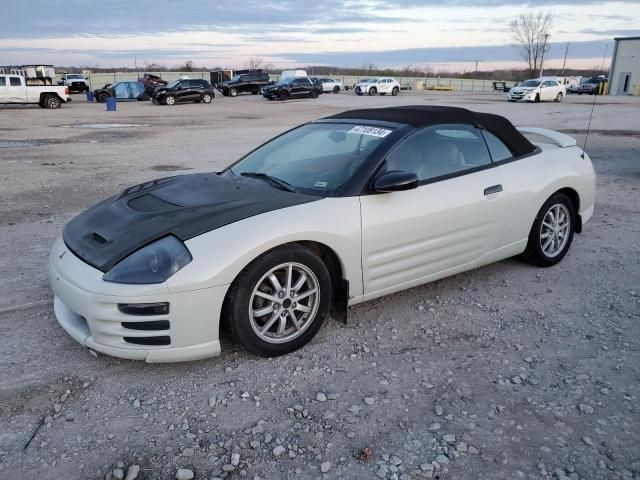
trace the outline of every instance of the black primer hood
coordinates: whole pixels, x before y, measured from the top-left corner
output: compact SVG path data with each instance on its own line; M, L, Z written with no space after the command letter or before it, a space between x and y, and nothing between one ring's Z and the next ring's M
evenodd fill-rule
M118 195L107 199L88 209L66 224L63 230L63 239L68 248L87 263L104 272L108 271L118 262L145 245L167 235L173 235L183 241L231 223L266 212L319 200L319 197L283 191L262 183L258 180L234 179L228 174L207 173L176 176L152 181L128 188Z

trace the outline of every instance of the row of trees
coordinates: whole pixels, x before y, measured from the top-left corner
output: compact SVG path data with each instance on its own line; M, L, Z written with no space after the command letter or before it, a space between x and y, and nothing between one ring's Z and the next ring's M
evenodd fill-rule
M392 68L380 69L374 63L369 63L357 68L350 68L326 66L307 66L306 70L313 75L372 76L430 77L437 76L453 78L468 78L514 80L520 80L537 76L542 73L545 55L549 52L551 45L550 41L553 22L553 15L549 12L529 12L519 16L510 23L511 33L514 45L527 65L527 69L518 69L483 71L477 71L477 62L475 71L465 72L452 72L444 70L436 71L428 65L407 65L401 68ZM196 67L193 61L187 60L183 64L170 67L155 63L146 63L142 70L150 72L175 71L193 72L200 71L219 70L220 67ZM245 68L256 69L264 69L271 73L279 73L280 69L258 57L253 57L245 63ZM547 75L591 75L600 73L597 68L582 70L568 70L562 69L546 69ZM92 68L95 72L132 71L136 69L122 68ZM69 71L78 70L72 66Z

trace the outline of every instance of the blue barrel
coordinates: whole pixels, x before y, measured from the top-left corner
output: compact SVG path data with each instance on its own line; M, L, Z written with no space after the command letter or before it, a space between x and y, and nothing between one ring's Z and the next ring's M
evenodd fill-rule
M92 102L96 100L95 99L94 92L90 90L89 90L87 91L86 92L86 97L88 102Z
M116 98L111 96L106 99L106 103L107 111L116 111Z

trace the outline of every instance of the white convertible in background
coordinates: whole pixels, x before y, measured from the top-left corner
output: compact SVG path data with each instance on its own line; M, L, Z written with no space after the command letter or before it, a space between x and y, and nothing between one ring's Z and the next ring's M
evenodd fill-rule
M155 362L192 360L220 354L219 329L223 322L233 338L253 353L270 356L288 353L308 343L330 314L345 322L349 306L517 255L532 264L545 267L559 263L569 249L574 236L593 215L596 177L590 160L570 136L534 127L517 130L505 117L448 107L400 107L349 111L294 128L263 145L221 172L174 176L134 186L94 206L70 221L53 247L50 259L50 280L55 294L54 307L59 323L73 338L90 349L119 357ZM545 142L532 144L522 133L545 138Z

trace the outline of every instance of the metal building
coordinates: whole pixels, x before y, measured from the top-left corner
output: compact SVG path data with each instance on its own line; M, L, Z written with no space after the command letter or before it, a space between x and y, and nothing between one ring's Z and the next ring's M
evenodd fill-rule
M621 37L614 38L615 42L609 74L609 95L640 95L640 37Z

